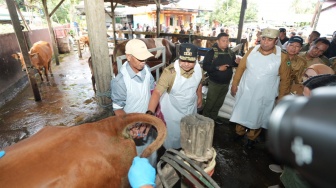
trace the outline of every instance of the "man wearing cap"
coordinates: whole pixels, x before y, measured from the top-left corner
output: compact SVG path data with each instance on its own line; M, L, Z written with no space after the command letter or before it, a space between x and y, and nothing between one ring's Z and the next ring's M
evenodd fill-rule
M290 92L290 76L291 72L290 65L283 61L281 61L283 54L282 56L281 48L276 45L277 39L279 35L279 30L267 28L262 31L261 39L261 43L248 51L241 60L234 76L231 89L231 93L236 99L230 121L237 123L235 140L242 139L246 133L248 140L245 146L249 149L253 147L254 141L260 133L262 128L267 128L267 123L275 103L276 98L281 98Z
M150 99L150 93L151 89L154 89L154 79L149 69L146 65L146 60L153 55L148 50L144 42L138 39L133 39L128 41L125 47L126 51L125 52L127 60L121 67L118 75L111 82L111 97L113 110L116 116L120 116L129 113L145 113ZM156 133L152 128L144 126L139 127L135 127L130 130L130 133L135 140L137 153L139 156L147 146L155 140ZM155 151L149 158L148 158L150 162L155 168L157 155ZM148 133L146 132L150 129Z
M202 92L201 90L202 70L197 60L197 55L198 49L195 45L188 43L182 43L179 50L180 54L179 59L172 64L165 68L152 94L148 107L147 114L153 114L160 100L161 109L167 126L167 137L163 145L167 149L172 148L177 149L181 148L180 141L180 120L184 117L188 115L197 113L197 108L202 106Z
M303 90L302 81L302 75L304 71L307 67L307 62L303 58L298 56L303 44L303 40L301 37L297 36L293 36L288 40L288 44L284 53L288 55L281 59L291 65L291 85L292 83L291 91L293 94L302 95Z
M180 43L188 43L189 39L187 38L180 37L179 40ZM182 24L180 25L181 31L180 29L179 34L184 34L185 36L186 32L184 29L184 25Z
M319 38L312 42L309 49L307 52L300 52L299 55L301 57L307 61L307 66L320 63L329 66L329 59L324 56L323 54L328 48L330 44L330 43L327 39L323 38Z
M279 40L282 46L283 45L290 39L286 36L286 29L284 28L280 28L279 31Z
M209 83L207 96L203 111L203 115L212 119L218 124L223 124L217 117L219 110L223 104L226 95L228 91L228 89L233 72L232 67L236 67L238 66L235 62L236 57L233 51L228 47L230 42L229 41L229 35L226 33L221 33L217 35L217 42L206 54L203 61L203 69L208 73L209 77Z

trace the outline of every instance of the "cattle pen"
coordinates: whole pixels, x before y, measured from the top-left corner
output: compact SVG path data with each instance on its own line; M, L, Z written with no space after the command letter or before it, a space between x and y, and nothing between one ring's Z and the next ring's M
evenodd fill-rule
M83 59L79 59L77 53L72 52L60 56L60 66L53 66L54 77L51 80L51 86L47 86L45 83L39 86L41 90L43 100L40 102L35 102L33 96L29 87L25 87L14 99L0 108L0 149L13 144L32 135L45 126L73 126L89 122L94 122L112 115L110 108L102 108L97 101L91 83L91 74L87 63L90 53L85 51L83 54ZM261 144L253 151L245 151L241 143L233 143L230 139L235 127L226 120L223 126L215 126L215 130L213 146L217 152L215 171L212 177L220 187L265 187L279 183L278 174L271 172L268 168L269 164L274 163L273 159L266 149L265 145Z

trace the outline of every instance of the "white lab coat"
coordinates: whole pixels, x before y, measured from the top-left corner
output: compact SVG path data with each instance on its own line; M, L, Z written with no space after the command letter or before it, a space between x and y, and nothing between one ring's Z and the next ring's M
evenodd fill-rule
M233 112L231 116L230 121L235 122L244 126L251 129L267 128L267 124L271 113L274 106L275 100L278 94L280 77L279 79L279 69L281 62L281 48L276 45L276 54L273 53L266 56L257 51L261 45L257 45L251 52L247 58L246 69L243 74L239 84L238 89L236 96L236 101L234 107Z
M176 76L170 93L164 93L160 99L161 109L165 119L167 126L167 136L165 141L163 145L167 149L172 148L176 149L181 148L180 139L180 122L182 118L188 115L197 113L197 96L196 92L202 78L202 74L201 67L197 61L194 68L194 72L190 78L186 78L181 75L180 71L179 60L175 60L174 67L176 72Z

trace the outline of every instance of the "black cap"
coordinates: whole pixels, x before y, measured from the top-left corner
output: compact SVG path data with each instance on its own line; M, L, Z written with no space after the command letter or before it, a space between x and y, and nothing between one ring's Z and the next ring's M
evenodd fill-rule
M284 28L279 28L279 31L282 32L286 32L286 29Z
M194 45L190 43L182 43L180 46L179 51L179 55L180 53L179 59L185 61L195 62L197 58L198 49L199 48Z
M299 45L303 45L303 39L301 37L297 36L295 36L291 37L288 41L288 43L293 43L296 42L301 44Z

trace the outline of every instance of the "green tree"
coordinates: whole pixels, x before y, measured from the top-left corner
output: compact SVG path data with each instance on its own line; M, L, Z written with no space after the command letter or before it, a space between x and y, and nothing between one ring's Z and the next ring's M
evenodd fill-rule
M70 14L74 11L71 11L73 6L74 7L77 3L78 5L79 0L66 0L68 1L64 1L61 6L59 6L55 13L52 15L51 20L58 23L62 24L71 22L74 15ZM40 13L44 14L42 16L44 19L45 17L43 10L43 5L42 0L27 0L29 1L25 1L25 5L29 7L33 7L32 11L37 12L35 13ZM57 6L60 1L61 0L46 0L49 14L53 11L53 9ZM18 1L22 1L23 3L23 0L15 0Z
M210 21L217 21L225 25L238 25L239 21L241 6L241 0L217 0L216 3L216 8L210 15ZM257 14L258 12L256 3L252 1L248 1L247 6L247 8L245 12L245 21L256 21L257 19Z
M294 13L299 14L313 14L315 10L315 8L317 1L315 0L293 0L291 5L291 9Z

